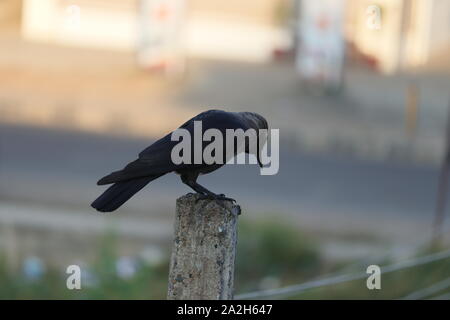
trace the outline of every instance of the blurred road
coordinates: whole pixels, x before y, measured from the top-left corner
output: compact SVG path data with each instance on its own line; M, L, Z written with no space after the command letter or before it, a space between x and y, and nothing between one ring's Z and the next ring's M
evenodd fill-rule
M360 235L375 234L380 237L389 236L396 238L417 239L417 235L425 236L430 232L436 189L437 169L433 167L358 160L330 154L306 154L290 151L288 145L281 143L280 170L276 176L260 176L257 166L230 165L212 174L201 177L199 181L212 190L236 198L247 216L280 215L303 227L334 233L344 230ZM86 218L85 223L89 225L89 218L98 214L89 207L90 202L105 188L95 186L98 177L123 167L126 162L133 159L150 141L141 139L121 138L84 133L2 125L0 129L0 215L3 219L17 215L12 209L40 213L47 206L54 213L76 212ZM171 174L154 181L115 214L128 219L168 225L172 223L175 200L178 196L191 191L179 181L179 177ZM42 215L42 219L53 219Z

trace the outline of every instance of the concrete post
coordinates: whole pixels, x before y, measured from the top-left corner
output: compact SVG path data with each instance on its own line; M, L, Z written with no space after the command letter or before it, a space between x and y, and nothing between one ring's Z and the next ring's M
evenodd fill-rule
M168 300L191 300L195 299L214 300L228 300L233 298L234 269L237 237L237 218L241 208L228 201L201 200L196 202L198 195L190 193L177 199L174 241L170 264L168 295Z

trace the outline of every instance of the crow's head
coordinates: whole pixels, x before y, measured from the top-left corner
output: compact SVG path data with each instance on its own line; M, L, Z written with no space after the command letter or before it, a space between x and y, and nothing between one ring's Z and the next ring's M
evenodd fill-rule
M262 116L257 113L251 112L240 112L241 117L245 120L250 127L254 129L258 132L261 129L268 129L268 124L266 119Z

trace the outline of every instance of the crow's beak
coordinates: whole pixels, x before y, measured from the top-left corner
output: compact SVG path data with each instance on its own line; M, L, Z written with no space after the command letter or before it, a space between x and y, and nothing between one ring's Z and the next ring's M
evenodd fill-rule
M262 146L260 144L260 138L258 135L258 143L257 156L256 154L258 164L260 167L261 168L265 167L264 166L261 160Z
M262 167L263 169L263 165L258 156L258 163L261 169Z

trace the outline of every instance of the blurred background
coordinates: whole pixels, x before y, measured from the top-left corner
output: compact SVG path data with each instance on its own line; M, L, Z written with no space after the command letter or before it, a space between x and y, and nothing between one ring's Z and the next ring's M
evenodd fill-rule
M260 113L268 119L271 128L280 128L280 172L273 176L260 176L257 166L228 166L199 180L212 190L237 199L243 210L240 223L236 277L236 293L281 287L337 274L364 272L369 264L382 265L449 248L450 217L446 217L446 166L450 73L450 0L244 0L0 0L0 299L67 298L98 299L119 298L165 298L176 198L191 191L173 174L155 181L113 214L98 214L88 205L105 189L95 185L99 178L122 167L150 143L200 112L212 108ZM423 266L398 271L383 278L382 290L367 290L365 279L304 291L284 298L393 298L397 299L450 278L449 258ZM82 290L67 290L65 268L73 263L82 266ZM449 283L425 298L449 298Z

